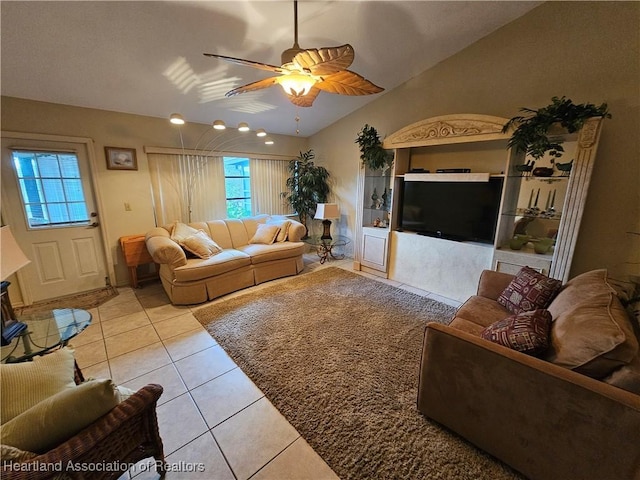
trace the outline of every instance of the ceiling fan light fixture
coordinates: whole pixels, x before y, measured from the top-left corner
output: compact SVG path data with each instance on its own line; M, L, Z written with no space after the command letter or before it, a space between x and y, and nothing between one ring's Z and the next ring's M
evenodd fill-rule
M215 120L213 123L213 128L217 130L222 130L226 129L226 125L225 125L224 121L220 120Z
M256 136L260 137L264 137L268 134L267 133L264 129L261 128L256 130Z
M185 124L185 120L183 116L181 114L177 113L172 113L169 118L170 123L177 125L181 125Z
M246 132L250 130L249 125L245 122L240 122L238 125L238 131L242 132Z
M281 85L283 89L286 93L295 97L306 96L317 81L311 76L295 73L292 74L284 75L276 79L277 83Z

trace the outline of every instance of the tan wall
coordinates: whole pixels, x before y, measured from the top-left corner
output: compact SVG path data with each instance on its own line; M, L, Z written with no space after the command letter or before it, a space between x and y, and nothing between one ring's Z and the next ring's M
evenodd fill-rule
M608 268L617 274L640 274L640 237L626 232L640 232L640 97L640 2L548 2L409 81L310 138L310 145L326 163L336 182L337 201L350 212L346 221L351 235L354 231L356 179L360 162L355 137L365 123L372 125L384 136L412 123L432 116L457 113L479 113L509 118L518 114L520 107L541 107L547 105L553 96L565 96L577 103L608 103L614 118L605 122L572 269L572 275L595 268Z
M6 131L61 135L92 138L94 142L96 163L94 170L98 178L100 193L99 202L102 206L101 219L106 226L109 250L113 259L117 285L128 284L128 275L118 243L120 236L144 233L155 226L150 186L150 181L147 157L144 151L145 146L180 148L179 130L165 119L39 102L7 97L2 97L1 110L2 130ZM307 139L288 136L270 135L276 143L271 146L253 144L245 148L238 146L236 150L254 153L269 153L294 157L301 151L306 150ZM105 146L136 148L138 171L107 170L104 150ZM193 148L208 125L188 123L182 127L185 148ZM131 211L125 211L125 202L131 206Z

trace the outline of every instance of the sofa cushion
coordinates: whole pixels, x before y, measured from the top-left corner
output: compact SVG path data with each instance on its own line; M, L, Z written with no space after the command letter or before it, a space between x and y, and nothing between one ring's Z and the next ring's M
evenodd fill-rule
M569 282L562 298L558 299L564 310L558 309L558 305L549 308L552 313L556 310L551 332L551 345L544 358L549 361L595 378L603 378L619 367L630 363L638 351L638 342L634 334L630 319L616 295L606 282L606 277L603 273L596 275L592 274L584 276L576 282ZM585 291L591 292L589 297L583 296ZM579 285L584 285L584 291L580 290Z
M297 257L304 254L305 246L304 242L282 242L280 243L274 243L270 245L258 244L249 245L239 248L240 251L247 254L251 257L251 263L255 265L258 264L271 261Z
M479 337L484 329L481 325L467 320L461 317L455 317L448 326L450 326L458 330L466 332Z
M207 225L209 230L210 238L218 244L218 245L224 249L229 249L234 248L233 244L227 223L223 220L216 220L207 222Z
M561 281L550 278L526 266L520 270L507 287L498 298L497 302L513 314L538 309L546 309L550 304L560 289L562 285Z
M251 266L251 258L245 253L238 250L231 249L229 250L224 250L218 254L207 259L188 259L186 265L174 269L173 274L176 281L183 282L195 281L205 279L241 268Z
M0 364L0 423L5 423L45 399L62 391L76 386L74 379L74 368L75 362L73 350L66 347L46 355L36 357L30 362L6 364Z
M616 369L603 379L602 380L607 383L617 387L640 395L640 355L636 355L628 365L624 365Z
M64 390L43 400L4 424L0 428L2 443L30 452L43 453L65 441L91 424L108 412L118 404L118 395L116 387L110 379L87 381L76 387Z
M552 317L548 310L544 309L538 309L519 313L495 322L483 330L481 334L482 338L515 350L532 355L536 355L546 350L549 344L549 339Z
M510 313L495 301L485 297L476 295L469 298L457 311L455 317L467 320L481 326L481 329L490 325L496 321L506 318Z
M257 228L255 233L251 239L249 240L249 244L265 244L270 245L275 241L280 230L279 226L268 224L260 224Z
M180 245L186 250L200 258L209 258L221 252L222 248L207 235L203 230L199 230L198 232L182 239Z

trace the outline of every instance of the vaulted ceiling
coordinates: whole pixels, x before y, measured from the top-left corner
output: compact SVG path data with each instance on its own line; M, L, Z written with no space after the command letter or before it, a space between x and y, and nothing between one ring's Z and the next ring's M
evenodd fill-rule
M273 133L295 134L297 115L301 137L313 134L527 12L542 2L509 1L300 1L298 5L299 43L302 48L330 47L349 43L355 48L355 60L349 68L386 89L380 94L358 97L321 93L310 108L295 107L277 86L228 98L223 95L230 89L269 76L267 72L206 57L202 53L213 53L279 65L281 52L293 45L294 34L293 1L247 1L79 1L1 1L1 95L165 118L175 112L181 113L187 121L205 123L222 118L229 126L245 120L254 128L262 127Z

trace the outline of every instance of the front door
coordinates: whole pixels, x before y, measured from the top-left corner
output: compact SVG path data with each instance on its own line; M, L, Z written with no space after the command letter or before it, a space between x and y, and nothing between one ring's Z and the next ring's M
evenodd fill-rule
M96 289L107 285L107 276L105 250L99 226L99 218L92 186L88 148L93 148L89 142L76 142L69 139L53 140L48 136L46 140L28 139L23 135L2 134L2 147L1 183L2 189L2 221L9 225L18 243L32 263L20 270L21 288L25 304Z

